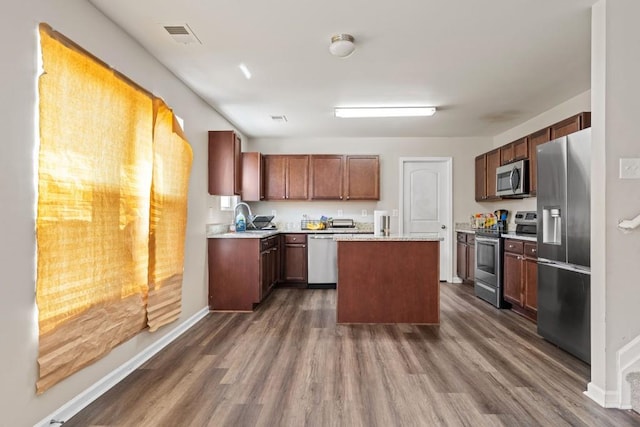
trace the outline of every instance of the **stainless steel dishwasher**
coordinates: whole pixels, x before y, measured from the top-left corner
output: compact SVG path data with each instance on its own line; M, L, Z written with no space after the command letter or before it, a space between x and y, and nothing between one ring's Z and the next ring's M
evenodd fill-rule
M312 234L308 236L308 288L335 288L337 281L337 243L334 239L334 234Z

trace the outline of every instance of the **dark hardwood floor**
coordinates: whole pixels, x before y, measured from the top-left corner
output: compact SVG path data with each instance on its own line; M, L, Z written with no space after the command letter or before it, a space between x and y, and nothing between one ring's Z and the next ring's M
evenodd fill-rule
M533 324L509 311L498 310L473 296L472 286L443 283L441 287L441 325L335 325L336 290L277 289L254 313L212 313L147 363L67 422L65 426L383 426L636 426L640 425L640 415L633 412L602 408L582 394L589 379L588 366L538 337Z

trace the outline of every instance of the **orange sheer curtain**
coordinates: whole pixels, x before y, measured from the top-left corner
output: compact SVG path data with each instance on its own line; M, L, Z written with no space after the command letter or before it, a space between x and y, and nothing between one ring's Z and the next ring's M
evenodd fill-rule
M189 172L192 161L192 152L171 110L161 100L156 99L154 103L155 118L153 154L153 178L151 190L150 237L149 244L149 295L147 308L149 329L153 332L159 327L177 319L181 311L181 287L183 276L184 246L184 237L186 229L187 199Z
M40 348L38 360L40 371L36 392L41 393L56 383L99 358L146 327L147 323L147 298L155 300L157 291L171 281L172 296L177 293L177 313L175 298L161 298L161 303L171 300L170 314L154 324L163 324L178 317L186 216L186 188L191 160L191 152L186 142L180 139L175 160L168 144L176 142L174 136L164 137L167 112L163 110L161 119L154 122L154 99L150 94L114 71L43 23L40 28L43 68L39 83L40 109L40 144L38 176L36 301L39 315ZM180 194L165 198L165 192L156 189L167 187L163 166L154 167L154 158L166 164L183 161L182 175L177 177ZM156 272L169 244L169 251L179 259L167 268L172 274L168 277ZM153 148L154 124L159 138L159 149ZM154 290L149 295L149 281L152 277Z

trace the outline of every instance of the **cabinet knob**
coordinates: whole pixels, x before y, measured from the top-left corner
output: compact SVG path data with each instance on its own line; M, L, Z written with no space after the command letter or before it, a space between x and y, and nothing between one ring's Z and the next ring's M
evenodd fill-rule
M346 199L349 200L350 198L350 196L347 196Z
M281 197L284 199L286 199L286 196Z
M340 196L340 200L344 199L343 198L343 196Z

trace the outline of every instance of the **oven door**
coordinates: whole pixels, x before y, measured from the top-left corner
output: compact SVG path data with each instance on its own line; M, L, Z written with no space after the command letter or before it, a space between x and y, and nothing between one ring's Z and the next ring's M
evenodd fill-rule
M500 249L501 239L476 236L475 247L476 264L475 275L475 279L483 282L494 287L500 287L501 268Z

